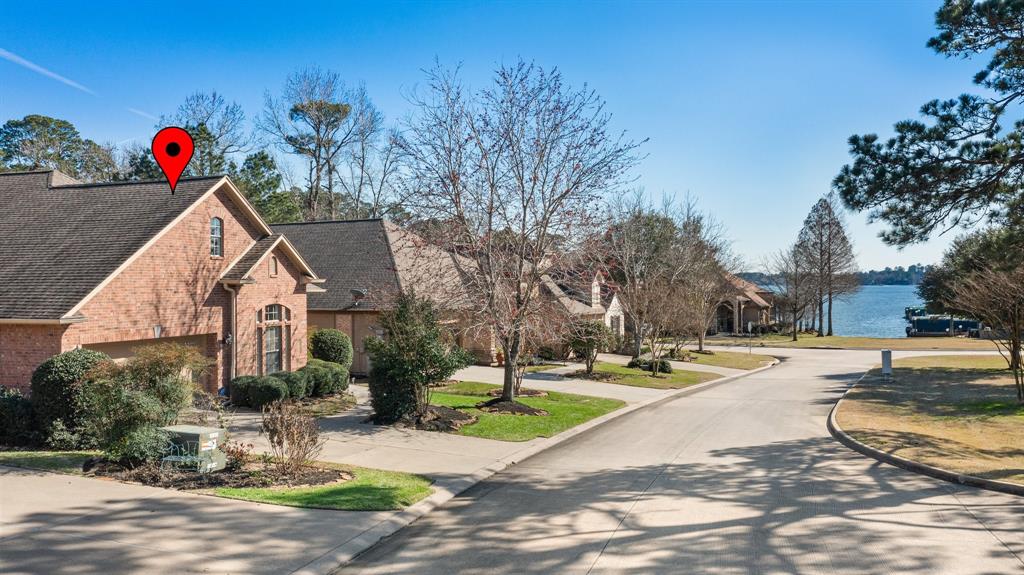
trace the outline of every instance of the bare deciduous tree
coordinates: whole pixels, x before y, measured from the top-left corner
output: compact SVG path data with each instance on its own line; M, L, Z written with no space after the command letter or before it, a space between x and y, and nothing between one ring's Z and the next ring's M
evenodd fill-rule
M765 263L772 289L776 296L776 303L785 311L791 324L792 341L796 341L798 337L798 324L803 318L808 308L814 304L816 297L814 272L808 264L807 246L799 243L775 253Z
M966 276L955 283L952 290L952 302L956 307L979 319L991 327L997 346L1013 374L1018 402L1024 404L1024 357L1022 353L1022 334L1024 330L1024 264L1005 270L995 266L987 266Z
M800 235L800 242L806 247L803 251L808 265L812 268L815 279L814 286L816 297L813 311L817 311L817 322L818 336L833 335L832 309L835 299L854 293L861 288L856 276L858 270L852 244L846 231L846 226L842 216L842 208L834 194L830 194L818 200L805 220Z
M415 110L399 143L410 162L410 188L416 192L406 204L420 219L437 224L431 226L433 239L449 250L463 255L468 263L460 270L477 306L476 315L480 324L494 333L505 354L505 371L501 402L513 402L515 397L515 369L532 326L544 326L541 284L547 270L566 263L560 260L595 229L595 209L603 194L619 184L624 174L635 164L637 143L610 132L610 119L603 102L592 90L568 88L559 72L521 62L499 68L490 87L471 94L454 72L436 68L429 72L426 94L414 98Z
M189 131L195 143L194 159L189 163L189 175L204 176L220 174L226 172L228 160L232 154L245 152L250 143L250 138L245 129L245 114L241 106L235 102L229 102L220 93L214 92L196 92L188 96L173 116L162 116L159 122L160 126L177 125Z

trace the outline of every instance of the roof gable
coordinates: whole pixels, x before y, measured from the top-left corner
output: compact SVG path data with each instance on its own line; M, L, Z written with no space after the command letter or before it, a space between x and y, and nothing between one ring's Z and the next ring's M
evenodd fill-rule
M270 229L227 178L220 176L183 179L171 195L164 180L99 184L80 184L55 172L0 173L0 235L4 240L4 248L0 253L0 320L57 320L72 316L135 258L178 222L202 200L219 189L226 189L232 199L261 231L270 234Z

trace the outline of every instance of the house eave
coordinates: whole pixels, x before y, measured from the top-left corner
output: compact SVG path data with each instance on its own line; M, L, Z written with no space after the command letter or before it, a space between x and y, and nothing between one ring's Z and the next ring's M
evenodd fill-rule
M83 322L87 320L86 316L76 315L75 316L56 318L34 318L30 319L26 318L0 318L0 324L44 325L65 325L79 323Z

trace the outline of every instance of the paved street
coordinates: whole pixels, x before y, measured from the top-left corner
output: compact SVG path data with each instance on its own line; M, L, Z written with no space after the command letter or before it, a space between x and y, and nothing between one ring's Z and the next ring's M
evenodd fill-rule
M777 368L634 412L524 461L482 483L369 551L344 569L343 573L580 573L584 572L845 573L1024 573L1024 499L952 485L886 466L846 449L829 436L824 423L829 410L847 386L878 360L877 352L810 350L763 350L785 360Z

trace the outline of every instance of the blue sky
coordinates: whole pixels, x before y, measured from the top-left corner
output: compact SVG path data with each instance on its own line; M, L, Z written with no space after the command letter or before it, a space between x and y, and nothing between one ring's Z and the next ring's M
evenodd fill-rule
M754 268L766 254L793 240L810 205L829 189L831 179L848 159L846 138L855 132L889 134L894 121L915 116L921 104L935 97L952 97L972 89L970 78L983 62L945 60L926 48L938 2L722 2L660 3L574 2L262 3L110 2L45 3L0 1L0 122L34 113L69 119L87 137L103 142L150 141L155 117L172 111L190 92L216 90L241 104L251 118L261 110L265 90L277 91L288 73L313 63L337 71L350 83L363 82L376 103L392 121L408 112L407 96L436 57L443 65L461 64L465 78L479 87L497 64L521 58L560 68L569 83L591 85L606 99L616 126L636 138L649 138L644 162L636 169L637 182L653 194L690 194L727 226L736 248ZM937 261L950 236L898 251L877 240L879 225L867 226L863 213L848 215L863 269ZM14 61L16 56L69 81L76 86Z

